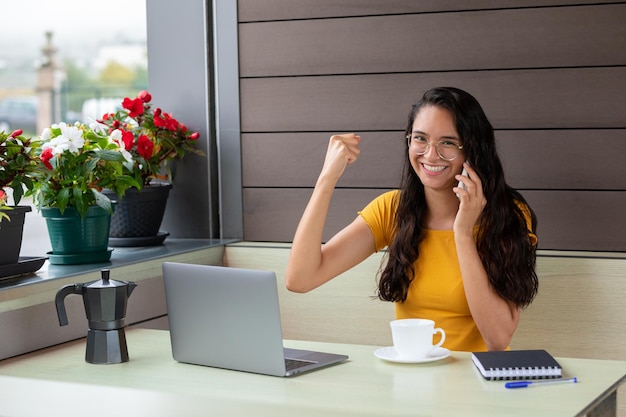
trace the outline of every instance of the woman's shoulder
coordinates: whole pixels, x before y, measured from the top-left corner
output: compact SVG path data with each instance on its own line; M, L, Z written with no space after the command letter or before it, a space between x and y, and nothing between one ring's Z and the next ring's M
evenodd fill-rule
M368 204L360 214L375 213L388 215L392 213L395 209L397 202L399 194L399 190L391 190L383 193L379 195L369 202Z
M514 202L521 212L524 218L525 223L527 228L529 232L529 238L532 245L536 247L538 240L537 236L535 232L535 224L534 215L530 206L524 201L519 199L515 199Z
M528 203L519 199L514 199L514 202L517 207L526 215L529 216L531 211L530 207Z
M399 198L400 192L400 190L396 189L392 190L390 190L383 193L376 197L376 200L393 201Z
M396 196L399 196L399 190L392 190L383 193L374 198L365 208L358 213L368 225L375 239L376 251L379 251L390 243L394 232L394 222L397 204L397 200Z
M400 194L400 190L393 190L387 191L377 196L372 202L377 205L388 207L395 207L399 198Z

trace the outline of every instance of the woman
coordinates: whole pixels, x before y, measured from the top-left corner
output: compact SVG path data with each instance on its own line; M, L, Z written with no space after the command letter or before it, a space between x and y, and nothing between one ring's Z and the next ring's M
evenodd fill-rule
M405 135L406 153L401 189L383 194L369 204L352 223L339 232L325 244L321 245L323 228L334 188L345 168L358 159L360 136L353 134L335 135L331 138L322 170L296 232L286 272L286 285L289 290L299 292L312 290L361 262L375 252L388 247L387 261L379 278L378 293L379 299L395 302L396 318L429 318L446 331L446 348L465 351L500 350L507 349L519 322L520 310L531 303L537 292L538 282L535 271L536 217L521 195L506 184L501 163L497 154L493 129L477 100L462 90L447 87L428 90L410 113Z

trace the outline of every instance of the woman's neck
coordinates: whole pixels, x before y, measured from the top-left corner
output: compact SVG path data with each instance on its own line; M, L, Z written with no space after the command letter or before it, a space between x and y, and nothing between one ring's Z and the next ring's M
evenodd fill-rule
M431 190L425 190L426 194L425 195L427 207L427 214L424 227L431 230L452 230L459 206L458 198L452 192L448 191L444 192Z

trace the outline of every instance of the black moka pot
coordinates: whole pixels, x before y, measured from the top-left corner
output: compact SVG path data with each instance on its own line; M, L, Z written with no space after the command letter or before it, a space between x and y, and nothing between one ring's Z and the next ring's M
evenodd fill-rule
M110 270L102 270L102 279L86 283L65 285L56 293L55 302L60 326L68 325L68 321L64 301L66 296L72 294L82 295L89 328L87 338L87 343L85 360L90 363L99 364L111 364L127 362L129 359L124 329L127 303L128 298L136 286L133 282L109 280Z

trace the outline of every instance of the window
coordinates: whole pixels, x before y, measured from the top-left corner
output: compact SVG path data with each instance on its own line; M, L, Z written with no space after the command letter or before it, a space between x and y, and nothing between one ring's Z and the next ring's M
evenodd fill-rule
M134 94L147 87L147 57L146 2L142 0L110 0L105 3L76 0L31 0L12 3L10 7L3 7L3 23L0 27L0 129L21 129L30 136L38 134L42 126L61 121L72 122L107 112L115 99ZM34 209L26 218L21 254L28 255L44 255L50 248L45 222ZM50 90L42 89L39 71L54 68ZM20 204L30 203L23 200Z

